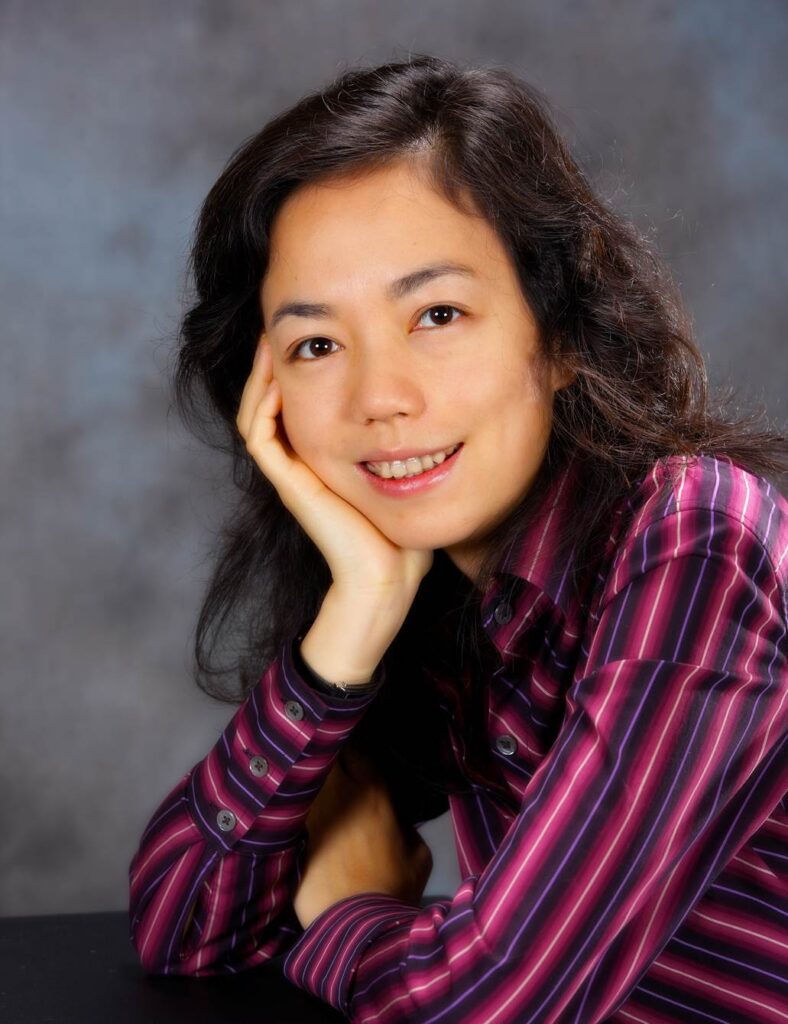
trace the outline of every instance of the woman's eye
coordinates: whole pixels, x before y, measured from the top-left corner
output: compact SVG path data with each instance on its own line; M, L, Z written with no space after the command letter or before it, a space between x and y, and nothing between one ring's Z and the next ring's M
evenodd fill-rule
M426 316L436 311L441 311L441 316L436 323L434 320L432 326L447 326L457 321L450 319L451 311L458 312L461 317L465 317L465 313L452 305L444 304L430 307L420 315L419 322ZM445 319L448 313L449 319Z
M463 311L451 305L443 304L431 306L419 316L419 324L429 314L439 311L438 321L433 320L432 327L448 326L457 321L451 317L452 312L458 312L462 318L466 315ZM315 361L328 353L324 351L315 355L314 349L305 349L312 352L312 356L300 356L300 352L306 346L312 346L319 343L328 346L335 343L330 339L320 336L306 339L297 344L290 356L288 361Z
M322 337L314 337L312 338L306 339L296 345L288 360L289 361L295 361L299 359L299 353L302 348L307 345L311 345L317 343L321 343L327 345L333 344L330 339ZM307 358L303 361L315 361L313 358ZM319 354L317 358L321 358Z

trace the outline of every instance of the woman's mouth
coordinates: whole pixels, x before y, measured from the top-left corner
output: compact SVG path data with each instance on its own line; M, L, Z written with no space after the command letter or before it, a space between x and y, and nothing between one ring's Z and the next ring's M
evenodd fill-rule
M405 465L412 470L418 469L415 475L385 476L373 472L363 463L357 464L357 467L367 481L381 493L391 496L406 497L423 491L436 485L451 475L458 462L464 443L460 442L440 463L424 470L419 460L406 460ZM391 468L395 472L402 473L402 465L394 464ZM389 469L384 465L381 471L389 473Z

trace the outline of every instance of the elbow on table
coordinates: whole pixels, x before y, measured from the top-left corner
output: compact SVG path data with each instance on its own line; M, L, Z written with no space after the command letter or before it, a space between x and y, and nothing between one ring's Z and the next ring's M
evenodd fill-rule
M286 954L303 930L290 904L285 916L261 933L254 925L247 928L231 927L207 942L202 942L189 927L191 916L179 931L180 937L176 939L164 929L158 928L155 910L136 920L130 915L130 940L143 971L149 975L212 976L237 973L261 965L267 961Z
M169 941L165 935L155 936L155 920L148 922L145 916L137 919L130 913L129 928L129 937L143 971L150 975L191 975L200 973L200 969L194 964L193 955L195 951L187 951L181 943ZM217 973L209 970L202 973Z

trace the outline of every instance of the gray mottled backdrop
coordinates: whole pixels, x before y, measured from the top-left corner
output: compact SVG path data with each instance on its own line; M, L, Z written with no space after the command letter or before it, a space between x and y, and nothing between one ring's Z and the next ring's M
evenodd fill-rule
M781 1L596 3L403 0L395 7L352 2L222 0L218 2L3 0L0 10L2 117L2 374L2 642L0 914L121 909L127 904L127 866L145 822L164 795L215 741L234 710L203 695L189 678L190 646L209 565L206 555L229 488L227 468L186 435L168 406L167 371L183 293L187 246L197 207L233 149L279 110L349 65L401 58L410 50L507 65L547 92L578 155L605 196L654 235L672 265L696 324L712 381L731 377L779 419L785 416L785 231L788 189L784 64L788 45L788 9ZM459 881L446 815L423 829L436 857L428 894L454 891Z

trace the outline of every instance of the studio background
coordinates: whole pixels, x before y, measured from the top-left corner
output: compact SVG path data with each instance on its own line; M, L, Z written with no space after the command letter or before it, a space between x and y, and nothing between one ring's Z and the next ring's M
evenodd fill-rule
M207 557L231 490L229 465L186 433L170 405L168 373L184 296L187 248L198 206L234 149L279 111L349 66L405 58L409 50L510 68L544 91L569 142L600 193L653 237L672 268L693 319L712 383L730 379L784 424L786 380L785 225L788 221L788 154L784 78L788 9L782 2L535 2L404 0L395 7L342 0L196 2L4 0L0 6L0 97L2 228L0 235L2 478L2 646L0 915L125 909L128 863L152 811L186 771L208 752L236 708L204 696L189 675L194 627L211 566ZM460 882L447 814L422 829L436 860L426 894L453 894Z

